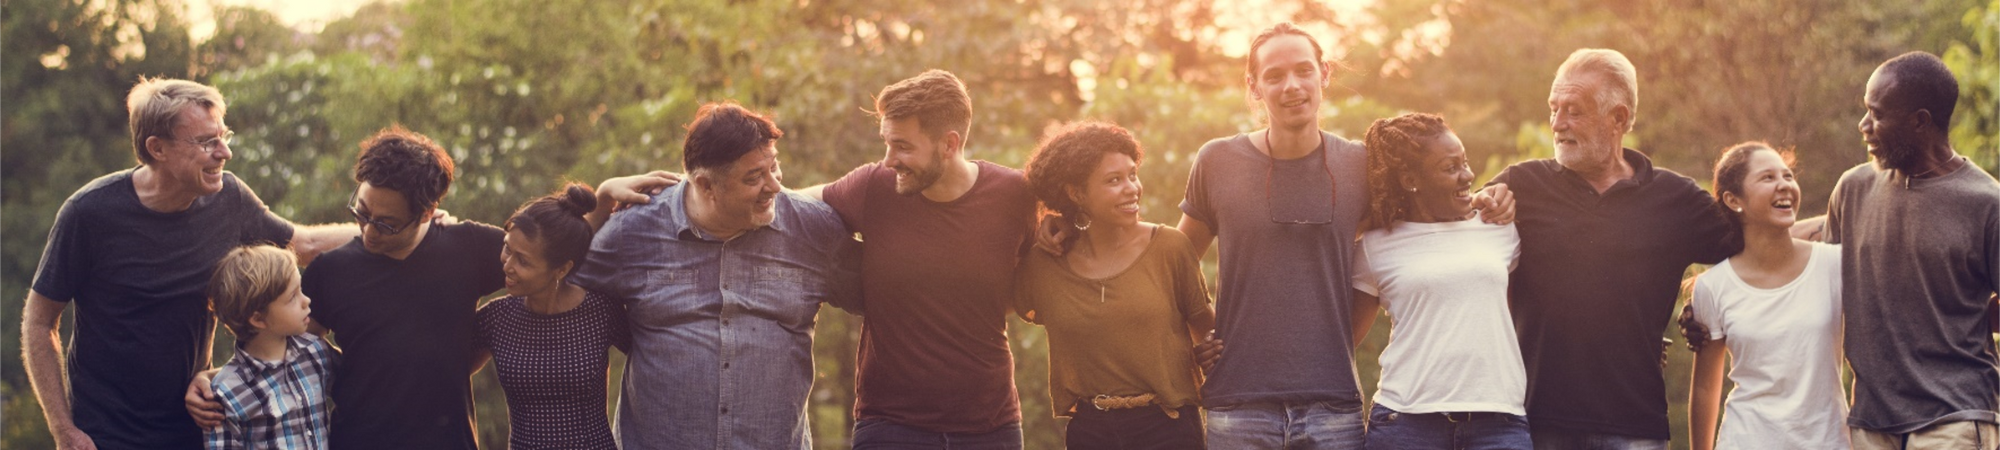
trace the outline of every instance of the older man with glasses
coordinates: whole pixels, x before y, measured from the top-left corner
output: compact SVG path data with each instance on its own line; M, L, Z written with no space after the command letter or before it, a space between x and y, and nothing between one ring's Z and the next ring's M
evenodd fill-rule
M338 225L301 227L271 213L255 194L223 166L234 156L229 147L235 135L225 125L226 102L214 88L183 80L141 79L128 96L129 123L138 167L102 176L73 193L57 214L23 311L24 363L58 448L106 448L192 449L203 447L201 430L180 410L182 387L209 365L214 325L204 293L211 269L228 250L247 243L267 242L290 246L302 264L354 236L354 228ZM60 317L71 303L76 304L76 327L67 354L59 344Z

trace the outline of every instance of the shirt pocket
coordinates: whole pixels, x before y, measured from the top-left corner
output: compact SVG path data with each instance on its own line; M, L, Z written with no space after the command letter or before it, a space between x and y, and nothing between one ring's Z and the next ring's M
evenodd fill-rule
M808 329L822 302L828 297L823 280L813 271L801 268L782 266L762 266L753 268L750 273L753 289L752 301L762 305L752 305L753 309L763 310L780 323L789 328Z

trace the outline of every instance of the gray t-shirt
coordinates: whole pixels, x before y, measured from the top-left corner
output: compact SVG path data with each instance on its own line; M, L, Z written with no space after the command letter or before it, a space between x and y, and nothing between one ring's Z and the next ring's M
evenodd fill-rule
M1912 180L1905 174L1865 163L1844 173L1834 192L1827 224L1828 240L1842 245L1846 334L1845 353L1856 376L1849 425L1884 433L1907 433L1940 423L1974 420L2000 423L2000 377L1989 320L1996 283L2000 276L2000 182L1967 161L1959 170L1937 178Z
M1322 148L1301 159L1277 160L1256 149L1245 134L1213 140L1203 146L1194 161L1181 211L1209 226L1218 236L1220 263L1216 292L1217 334L1228 346L1203 387L1204 406L1213 407L1258 402L1329 402L1358 411L1361 403L1352 356L1350 262L1358 223L1366 208L1365 153L1362 145L1324 132Z

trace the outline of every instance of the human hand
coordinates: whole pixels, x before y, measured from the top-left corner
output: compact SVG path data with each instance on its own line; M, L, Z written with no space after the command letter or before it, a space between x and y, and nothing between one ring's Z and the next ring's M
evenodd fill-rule
M1198 364L1204 372L1211 371L1220 358L1224 349L1223 341L1217 338L1212 330L1203 342L1195 346L1196 359Z
M1516 212L1514 197L1505 183L1494 183L1475 193L1472 206L1480 211L1480 216L1485 223L1500 225L1510 224L1514 221Z
M1065 254L1066 250L1064 243L1071 237L1069 220L1058 215L1051 214L1043 216L1037 227L1034 238L1036 248L1055 256L1061 256Z
M1678 318L1677 323L1690 351L1699 351L1701 346L1707 342L1708 338L1707 328L1696 320L1692 305L1685 305Z
M53 435L58 450L96 450L94 440L88 436L89 435L74 426L69 426Z
M211 387L212 376L218 370L212 369L198 373L190 384L184 399L184 405L190 415L199 426L206 429L220 427L224 418L223 406L220 402L215 400L215 395Z
M683 175L660 170L656 170L645 174L611 178L601 183L597 192L600 201L608 200L617 205L643 204L650 202L651 196L683 181Z

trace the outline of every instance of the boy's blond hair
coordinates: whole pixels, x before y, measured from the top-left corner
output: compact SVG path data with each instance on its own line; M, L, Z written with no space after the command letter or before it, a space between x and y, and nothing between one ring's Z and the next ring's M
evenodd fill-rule
M219 261L207 287L211 310L239 341L253 339L258 329L249 322L255 314L265 311L271 303L286 295L294 278L300 276L293 253L267 244L255 244L234 248Z

